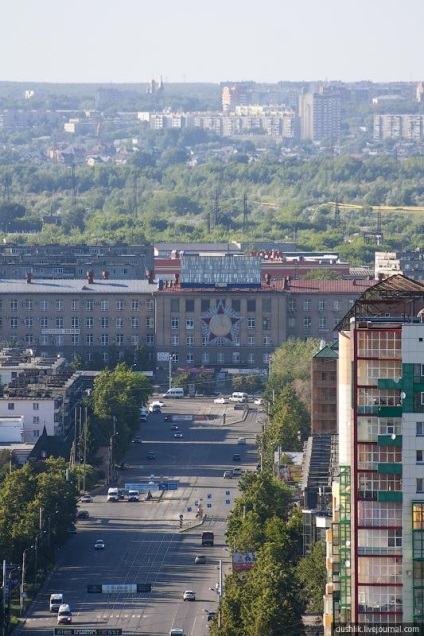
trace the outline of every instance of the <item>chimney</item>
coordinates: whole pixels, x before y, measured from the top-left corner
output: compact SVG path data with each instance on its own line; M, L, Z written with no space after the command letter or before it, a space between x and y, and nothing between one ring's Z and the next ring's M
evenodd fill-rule
M26 274L26 282L27 284L31 284L32 282L32 273L28 272Z
M109 280L109 278L110 274L108 270L103 270L102 272L102 276L103 280Z
M88 270L86 273L87 280L89 284L93 284L94 280L94 274L93 270Z

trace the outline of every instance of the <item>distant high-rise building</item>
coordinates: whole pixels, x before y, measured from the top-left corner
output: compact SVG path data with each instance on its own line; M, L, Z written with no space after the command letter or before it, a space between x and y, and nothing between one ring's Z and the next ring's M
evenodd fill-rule
M323 91L319 92L307 93L299 96L299 114L302 140L321 141L326 139L332 141L336 141L340 135L341 117L341 100L339 95L333 92L329 93Z

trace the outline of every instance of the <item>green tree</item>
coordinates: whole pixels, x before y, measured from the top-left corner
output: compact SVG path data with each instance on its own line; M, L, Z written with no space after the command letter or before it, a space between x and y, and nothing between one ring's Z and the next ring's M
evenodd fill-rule
M296 567L296 577L305 593L305 612L312 613L323 614L323 597L325 593L325 588L327 580L327 576L325 563L326 551L326 545L324 541L318 541L313 545L310 553L301 558Z

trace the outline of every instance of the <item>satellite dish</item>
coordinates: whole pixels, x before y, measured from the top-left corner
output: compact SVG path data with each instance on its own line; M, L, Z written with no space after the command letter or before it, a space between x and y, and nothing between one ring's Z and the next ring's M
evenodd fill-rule
M406 398L406 393L402 391L400 395L400 396L402 400Z

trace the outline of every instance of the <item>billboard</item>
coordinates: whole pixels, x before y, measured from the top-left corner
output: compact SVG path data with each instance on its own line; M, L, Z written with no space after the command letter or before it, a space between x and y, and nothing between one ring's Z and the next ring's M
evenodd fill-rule
M233 571L243 571L252 569L255 563L256 559L256 554L253 552L246 552L242 553L238 552L234 552L232 555L232 567Z

